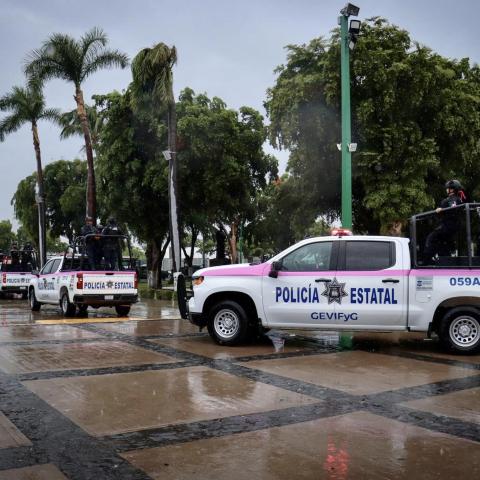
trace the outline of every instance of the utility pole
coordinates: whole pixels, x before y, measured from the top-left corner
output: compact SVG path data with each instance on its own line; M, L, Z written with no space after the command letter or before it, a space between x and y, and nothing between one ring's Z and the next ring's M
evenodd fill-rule
M342 192L341 213L342 227L352 229L352 181L351 152L355 148L351 142L351 112L350 89L350 50L354 47L360 27L360 22L357 20L352 20L349 29L348 22L349 15L357 16L359 12L359 8L349 3L340 11L341 15L338 20L341 32L341 112L342 134L341 151L342 161L341 165L342 177Z

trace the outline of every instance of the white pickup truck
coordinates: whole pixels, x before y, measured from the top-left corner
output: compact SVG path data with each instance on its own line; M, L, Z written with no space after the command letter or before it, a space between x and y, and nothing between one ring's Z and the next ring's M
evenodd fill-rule
M17 294L21 294L24 299L28 298L27 297L29 284L32 277L31 273L29 272L10 271L0 266L0 296L3 296L3 294L9 294L13 293Z
M254 265L242 264L208 268L197 271L193 278L193 297L189 299L187 316L192 323L202 328L206 326L212 338L219 344L233 345L244 341L260 328L342 330L363 330L389 332L400 331L435 332L446 348L457 353L471 353L480 350L480 267L472 267L472 250L469 248L468 259L461 259L465 266L442 267L437 265L419 267L412 263L410 250L411 242L406 238L381 236L340 236L311 238L295 244L265 263ZM416 260L417 253L411 248Z
M50 258L40 272L34 274L30 282L28 293L31 311L39 311L42 304L49 304L60 305L61 313L68 318L75 315L77 308L81 314L85 314L89 306L96 308L101 307L114 307L119 317L128 315L131 305L138 301L138 277L136 271L123 269L123 264L114 268L105 267L103 259L98 261L99 267L96 271L90 267L85 254L76 255L78 250L77 245L69 249L65 255ZM101 242L103 235L94 235L95 240Z
M28 288L32 275L31 273L36 264L36 256L34 250L17 250L12 254L1 254L0 269L0 296L7 294L21 294L25 300L28 294Z

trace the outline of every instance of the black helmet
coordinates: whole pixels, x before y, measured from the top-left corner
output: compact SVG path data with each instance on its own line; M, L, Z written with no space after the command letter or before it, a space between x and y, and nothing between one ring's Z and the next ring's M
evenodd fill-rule
M461 184L458 180L450 180L446 182L445 187L445 188L452 189L456 191L462 190L463 188Z
M110 224L115 224L116 222L115 218L113 217L109 217L107 223Z

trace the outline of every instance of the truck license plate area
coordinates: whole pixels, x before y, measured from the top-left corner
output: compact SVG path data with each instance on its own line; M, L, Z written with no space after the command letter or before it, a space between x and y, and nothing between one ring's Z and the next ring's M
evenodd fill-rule
M114 299L114 295L105 295L105 300L112 300Z

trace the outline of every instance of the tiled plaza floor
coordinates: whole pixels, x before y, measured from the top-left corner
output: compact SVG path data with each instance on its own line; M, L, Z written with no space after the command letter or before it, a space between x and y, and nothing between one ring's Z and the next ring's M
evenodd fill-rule
M20 316L10 325L8 319L15 306L9 303L0 332L0 480L203 479L331 479L425 479L478 478L480 474L480 356L462 357L444 354L436 342L424 341L420 335L350 334L299 332L295 335L276 332L254 343L234 348L220 347L187 322L175 318L171 308L162 320L155 314L151 320L122 320L95 315L61 326L53 316L39 319L53 324L20 325ZM149 310L138 307L139 316L148 317Z

